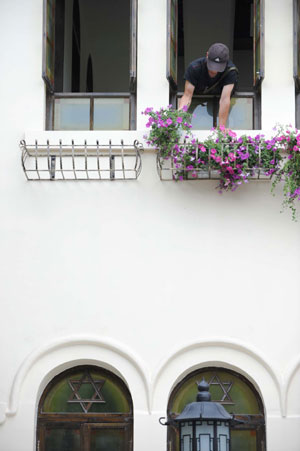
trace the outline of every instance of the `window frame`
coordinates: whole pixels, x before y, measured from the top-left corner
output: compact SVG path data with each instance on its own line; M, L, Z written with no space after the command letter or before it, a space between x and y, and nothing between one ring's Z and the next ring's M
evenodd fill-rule
M256 130L261 129L261 87L265 74L265 12L265 0L253 0L253 84L253 91L237 91L233 97L243 97L241 98L253 97L253 129ZM184 93L178 92L178 84L172 75L171 64L172 35L171 30L172 30L171 17L172 6L176 5L176 12L174 16L176 19L176 37L177 41L175 46L176 50L176 77L178 70L178 0L167 0L167 59L166 76L169 83L169 100L175 109L177 106L177 99ZM259 60L257 60L257 54L255 50L257 41L260 45ZM258 10L257 5L259 5L259 22L256 28L256 13ZM196 95L197 98L208 97L204 95ZM259 71L256 70L258 64ZM213 97L218 98L218 96Z
M53 2L54 19L52 23L52 34L55 36L55 20L56 0L43 0L43 41L42 64L42 77L45 83L46 93L46 109L45 126L46 130L54 130L54 106L56 98L84 98L88 97L93 98L114 98L118 97L129 98L129 130L136 130L136 100L137 78L137 41L138 19L138 0L130 0L130 38L129 49L130 53L129 64L129 71L128 75L129 79L128 91L124 92L82 92L78 93L72 92L55 92L55 37L52 46L53 58L53 67L51 68L53 73L53 79L49 78L47 66L48 56L47 50L48 30L48 4ZM90 114L93 108L91 101L90 106ZM90 125L92 122L91 115L90 117Z
M36 438L37 442L36 451L45 451L45 435L47 428L79 429L80 433L80 447L81 451L89 451L89 439L87 431L93 427L106 429L111 428L120 428L124 429L125 437L124 451L133 451L133 403L131 395L124 381L113 373L101 367L90 365L81 365L66 370L54 377L48 384L44 390L38 404L38 408ZM131 410L127 413L86 413L82 412L78 413L74 412L56 413L46 413L42 411L43 404L49 392L61 380L75 373L82 371L96 371L100 369L102 373L106 374L109 379L114 381L121 385L126 398Z

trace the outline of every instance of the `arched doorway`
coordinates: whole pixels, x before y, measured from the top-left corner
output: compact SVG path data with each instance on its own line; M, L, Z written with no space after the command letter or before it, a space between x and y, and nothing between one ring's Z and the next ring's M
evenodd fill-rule
M266 451L265 438L265 424L263 403L259 394L253 385L245 377L238 373L224 368L214 367L210 367L197 370L187 375L173 390L169 399L167 413L169 421L175 418L183 409L185 405L196 400L197 392L197 383L204 378L209 384L212 397L212 401L219 402L229 413L234 414L235 419L239 420L239 424L235 424L231 429L231 451ZM180 451L179 431L172 423L168 428L168 450L176 451Z
M64 372L55 377L48 385L41 396L38 409L37 438L37 451L132 451L133 417L133 409L131 396L125 384L118 376L107 370L93 366L78 366Z

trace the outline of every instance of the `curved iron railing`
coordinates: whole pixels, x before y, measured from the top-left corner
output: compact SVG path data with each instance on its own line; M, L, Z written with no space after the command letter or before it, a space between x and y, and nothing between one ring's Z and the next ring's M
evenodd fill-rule
M22 167L26 176L27 180L35 181L52 180L50 181L83 180L136 180L140 174L142 166L141 155L143 148L142 144L135 140L132 145L124 144L123 140L118 144L112 144L111 140L106 144L100 144L98 140L94 145L88 144L85 140L84 144L75 144L73 140L71 144L63 144L61 140L57 145L49 144L48 140L46 144L40 144L36 140L34 144L27 144L24 140L20 142Z

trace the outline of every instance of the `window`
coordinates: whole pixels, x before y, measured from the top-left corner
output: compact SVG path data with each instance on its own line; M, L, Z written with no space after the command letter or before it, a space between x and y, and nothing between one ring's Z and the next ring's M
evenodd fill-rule
M240 424L236 425L231 428L231 451L265 451L265 426L263 405L259 394L250 382L240 374L226 369L212 367L198 370L190 374L181 381L174 389L171 394L168 405L168 420L175 418L184 408L187 404L196 400L198 390L196 384L204 378L209 384L212 397L212 401L221 403L228 412L235 415L236 419L240 420ZM180 447L179 440L179 430L173 426L168 426L168 449L179 451Z
M44 0L44 34L43 77L47 90L47 113L46 128L57 130L98 130L131 129L135 128L136 68L137 10L137 0L114 0L114 6L107 0L100 1L88 0Z
M38 413L37 440L37 451L90 451L96 449L100 451L132 451L133 416L131 396L123 381L115 375L103 369L91 366L76 367L61 374L53 379L44 391L39 404Z
M245 0L222 2L215 0L208 2L199 2L195 0L168 0L168 43L167 76L170 86L170 101L175 106L179 97L184 93L184 72L190 62L205 55L210 45L215 42L221 42L227 45L230 51L230 57L235 64L239 71L239 83L238 90L232 100L228 126L237 129L260 129L260 88L264 75L264 63L263 0ZM217 125L219 99L215 95L204 98L200 96L194 96L190 111L195 113L193 129L206 129Z

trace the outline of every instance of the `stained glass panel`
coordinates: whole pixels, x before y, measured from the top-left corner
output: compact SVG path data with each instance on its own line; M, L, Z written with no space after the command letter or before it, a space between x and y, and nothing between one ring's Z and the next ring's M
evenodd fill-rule
M256 431L254 430L232 430L231 433L231 451L257 451L256 440Z
M197 382L202 380L203 376L210 385L210 392L212 396L212 401L220 402L228 412L238 414L261 414L257 398L249 385L243 380L237 376L224 370L211 370L209 371L201 371L194 373L182 384L175 390L169 409L170 413L179 414L187 404L196 401L198 391L197 386Z
M79 370L65 376L57 378L56 382L48 392L43 404L42 409L42 413L129 413L131 409L128 399L129 394L125 385L119 378L110 376L105 370L98 370L92 369L88 371Z
M80 451L80 429L60 428L50 428L45 430L45 451Z
M124 429L115 429L109 428L111 429L91 429L90 436L91 450L96 451L123 451L124 449L125 432Z

